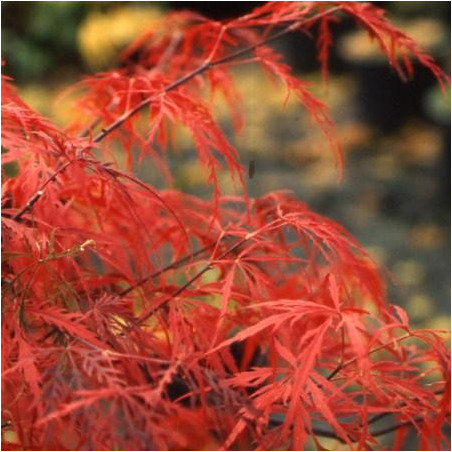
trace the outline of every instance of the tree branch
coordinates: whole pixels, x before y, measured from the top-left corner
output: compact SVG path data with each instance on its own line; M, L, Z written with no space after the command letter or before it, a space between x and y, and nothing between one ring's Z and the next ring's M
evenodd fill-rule
M336 376L339 372L350 365L354 363L358 360L358 357L354 357L344 363L341 363L330 373L326 379L328 380L332 380L332 378ZM370 355L387 347L394 344L394 340L389 343L381 344L382 345L376 347L368 352L367 355ZM409 333L396 339L395 342L400 342L408 338L413 337L413 334Z
M409 426L414 427L413 424L415 422L424 422L424 419L420 417L416 417L411 421L403 421L395 424L391 426L375 430L376 431L369 433L373 436L381 436L390 433L399 429L405 427Z
M384 435L392 432L404 427L410 426L413 427L413 422L424 422L425 420L421 417L416 417L411 421L403 421L384 428L378 429L372 432L369 432L369 436L376 437ZM331 430L320 428L313 428L311 433L317 436L334 439L346 445L346 441ZM286 421L283 419L270 419L270 424L275 427L282 425ZM356 441L352 437L350 441Z
M293 23L280 31L251 45L245 47L224 57L209 61L208 59L200 66L189 73L168 85L160 91L153 94L139 103L135 107L124 113L112 123L101 130L93 139L93 143L99 143L126 121L140 111L158 97L174 89L204 72L216 66L227 63L248 53L263 45L270 43L299 28L322 17L342 9L341 7L333 7L304 20ZM58 169L54 173L27 202L23 208L12 218L18 222L24 214L31 209L42 196L45 188L48 184L54 181L58 174L65 170L74 160L72 160ZM88 133L89 129L97 124L98 120L96 120L82 132L82 136Z
M46 187L55 180L57 176L67 169L76 159L72 159L67 162L58 168L41 186L37 191L27 202L22 209L21 209L11 218L16 221L20 221L22 217L27 211L31 210L36 203L42 196Z
M208 263L183 285L173 292L169 297L156 307L152 308L151 310L139 317L136 321L137 324L141 324L154 314L160 309L183 292L186 289L195 281L212 268L214 264L213 259ZM243 238L237 241L217 258L215 260L219 261L223 259L236 250L240 246L244 243L251 239L255 235L254 233L250 233Z
M341 7L335 7L322 12L302 21L293 23L282 30L274 34L255 43L245 47L224 57L213 60L207 60L200 66L165 87L160 91L153 94L139 103L133 108L126 112L109 125L101 130L93 139L94 144L100 142L116 129L120 127L124 122L140 111L158 97L166 93L171 91L200 74L216 66L227 63L252 51L259 47L274 41L294 31L310 22L315 21L324 16L342 9Z
M195 257L201 254L210 249L219 242L215 241L204 247L170 264L147 276L141 279L131 286L118 294L120 297L125 296L135 289L140 287L150 280L157 277L162 274L169 270L177 268L188 262ZM222 241L228 236L224 236L218 240Z

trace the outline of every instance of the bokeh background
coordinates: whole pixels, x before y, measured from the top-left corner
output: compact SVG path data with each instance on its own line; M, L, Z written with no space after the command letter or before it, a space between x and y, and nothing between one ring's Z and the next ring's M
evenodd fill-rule
M254 159L257 173L247 184L253 197L278 189L291 189L314 210L340 222L360 241L381 265L387 275L391 301L407 308L415 327L450 328L450 93L443 96L429 73L415 64L415 78L405 83L400 81L365 35L351 22L345 21L336 27L336 43L333 47L329 85L322 88L314 41L303 35L293 34L274 44L302 78L314 83L316 93L329 104L345 151L345 172L343 181L338 184L338 172L321 132L310 125L305 112L295 101L282 105L284 94L281 87L269 84L265 77L250 67L237 70L235 77L244 97L247 127L234 139L245 165ZM2 72L13 77L27 102L62 125L69 119L67 107L71 101L70 95L62 96L66 89L84 74L114 67L117 55L138 33L155 23L167 10L190 8L216 19L222 19L247 12L262 2L12 2L4 1L2 5L2 57L6 63ZM432 53L446 72L450 74L450 2L426 2L374 2L386 10L391 19L420 42L421 46ZM190 146L185 144L183 153L173 156L170 162L176 176L176 187L194 193L204 195L200 170ZM160 181L149 164L138 170L141 177L158 185ZM231 127L224 106L219 105L217 113L224 130L230 132ZM228 174L222 176L224 189L230 190Z

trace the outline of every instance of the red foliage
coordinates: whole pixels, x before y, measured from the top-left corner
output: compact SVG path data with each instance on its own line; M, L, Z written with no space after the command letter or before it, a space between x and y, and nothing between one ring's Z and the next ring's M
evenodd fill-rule
M3 271L2 295L3 443L5 449L40 450L267 449L324 449L322 437L334 438L357 450L381 447L379 436L396 430L394 446L401 447L408 426L415 427L423 448L441 448L448 442L442 430L450 414L450 358L440 331L411 331L405 311L388 303L378 270L358 243L340 226L316 214L287 192L271 193L259 199L223 196L218 185L217 170L224 165L243 187L243 170L237 153L215 121L210 107L218 93L230 103L232 121L240 127L239 97L230 72L233 65L255 62L281 80L306 108L339 157L341 153L326 108L267 44L290 31L319 31L319 58L325 77L331 39L328 25L347 14L357 19L379 43L394 68L401 74L412 72L408 57L415 57L443 83L449 83L442 71L411 39L388 22L376 6L352 2L269 2L247 15L227 22L214 22L189 12L170 14L160 27L142 36L124 52L122 68L87 77L74 88L80 94L77 120L64 131L49 123L20 100L7 78L3 80L2 115L3 163L16 163L17 174L3 177L2 193ZM207 168L214 196L208 201L173 190L158 190L129 172L138 149L140 161L148 156L170 182L166 154L174 126L182 124L190 131L201 163ZM118 148L127 155L126 171L114 162ZM389 428L377 426L383 417L391 421ZM202 275L215 269L209 281Z

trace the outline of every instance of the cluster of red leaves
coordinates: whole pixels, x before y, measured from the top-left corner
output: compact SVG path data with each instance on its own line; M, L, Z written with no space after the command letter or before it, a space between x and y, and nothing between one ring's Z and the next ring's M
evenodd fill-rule
M22 102L6 78L2 86L2 129L3 163L11 166L3 175L2 386L2 437L4 449L31 450L117 450L250 448L263 449L323 449L322 438L334 438L354 449L378 448L380 435L394 430L394 449L400 448L410 426L416 428L422 447L440 448L448 443L442 432L450 412L450 359L440 331L411 331L405 311L387 303L378 270L357 242L339 225L314 213L287 192L273 193L256 200L221 195L216 174L225 164L237 181L243 181L237 152L216 123L210 108L217 92L229 102L234 123L240 128L239 97L230 72L233 65L256 63L281 80L302 103L340 156L326 108L267 44L287 32L318 33L319 58L325 75L331 38L328 26L347 13L364 25L400 74L411 73L410 57L415 57L432 71L440 83L448 82L439 67L404 34L392 26L377 7L353 2L270 2L245 16L226 22L213 22L192 13L175 13L124 51L122 68L88 77L74 88L80 92L77 121L60 131ZM171 182L166 152L180 123L190 131L201 163L208 169L208 179L215 191L208 201L173 190L158 190L130 173L134 157L149 158ZM119 148L127 154L127 168L121 169L114 161Z

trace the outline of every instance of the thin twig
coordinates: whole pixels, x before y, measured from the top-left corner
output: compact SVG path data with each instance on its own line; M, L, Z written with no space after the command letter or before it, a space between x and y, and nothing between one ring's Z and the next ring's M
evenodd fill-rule
M240 246L244 243L251 239L255 234L251 233L236 242L216 259L211 261L207 264L200 270L182 286L173 292L169 297L156 307L153 308L149 311L137 319L136 322L137 324L141 324L154 314L160 309L183 292L186 289L195 281L205 273L210 270L213 266L215 261L219 261L223 259L236 250Z
M403 421L387 427L379 429L369 433L370 436L375 437L381 436L392 432L404 427L411 426L413 427L413 422L423 422L426 420L421 417L416 417L409 421ZM316 436L334 439L346 445L346 441L341 437L337 435L334 431L321 428L314 428L310 431ZM270 419L270 424L276 427L285 423L285 419ZM351 441L356 441L356 440L350 437Z
M76 159L72 159L67 162L58 168L41 186L37 191L27 202L22 209L13 216L12 219L19 222L22 217L27 211L31 210L36 203L42 196L46 187L55 180L57 176L67 169Z
M134 290L140 287L150 280L155 278L159 276L163 273L169 270L177 268L188 262L197 256L203 253L211 248L217 244L217 240L204 247L170 264L147 276L141 279L131 286L118 294L121 297L125 296ZM224 236L218 240L222 240L228 236Z
M412 419L414 420L400 422L388 427L382 428L373 432L369 433L373 436L381 436L392 432L398 429L408 426L414 427L413 424L415 422L424 422L425 420L421 417L416 417Z
M370 418L367 423L369 425L373 424L389 416L395 414L392 412L384 412L386 413L381 413ZM438 389L433 392L433 394L438 395L442 394L444 393L444 389ZM401 406L406 406L406 403L402 403ZM414 401L418 401L420 399L414 398Z
M180 42L182 37L180 33L173 36L171 41L159 61L157 65L153 69L157 69L164 70L167 64L171 57L174 53L177 47ZM99 118L97 118L88 125L78 134L79 138L83 138L89 136L93 132L95 128L101 124L102 120ZM112 103L107 107L107 111L111 111L113 107L117 105L117 103Z
M382 350L391 345L395 342L401 342L401 341L411 337L417 337L409 332L408 334L404 335L389 343L384 343L373 349L368 352L367 355L370 355L378 351ZM344 363L340 363L330 374L326 379L330 380L346 367L354 363L358 360L358 357L354 357Z

